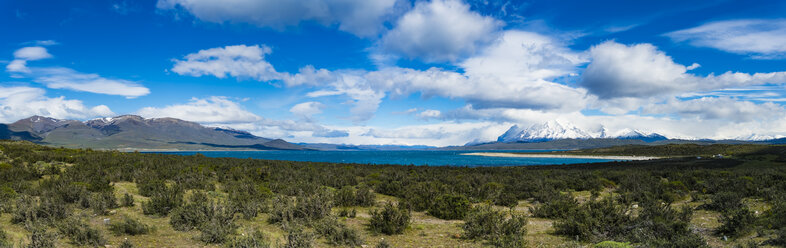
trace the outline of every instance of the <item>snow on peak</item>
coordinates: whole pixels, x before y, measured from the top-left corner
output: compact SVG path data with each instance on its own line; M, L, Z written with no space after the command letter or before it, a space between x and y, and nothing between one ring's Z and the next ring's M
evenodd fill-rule
M498 138L498 142L534 142L563 139L584 139L597 138L620 139L638 139L648 142L668 139L666 137L656 133L652 133L631 129L624 129L612 134L603 126L598 132L592 133L579 128L568 122L561 122L552 120L541 124L536 124L527 128L523 128L517 125L513 126Z
M589 133L569 123L562 123L552 120L541 124L535 124L527 128L522 129L518 125L514 125L504 134L498 138L498 141L503 142L532 142L552 140L563 139L583 139L594 138Z

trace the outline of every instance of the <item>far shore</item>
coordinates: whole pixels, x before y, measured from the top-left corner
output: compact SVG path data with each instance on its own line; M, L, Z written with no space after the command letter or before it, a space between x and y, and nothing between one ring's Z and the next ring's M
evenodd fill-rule
M660 157L634 156L615 156L593 155L578 155L556 154L535 154L513 153L487 152L475 152L471 153L464 153L460 155L476 156L499 157L505 157L528 158L565 158L588 159L597 159L620 160L647 160L660 159Z

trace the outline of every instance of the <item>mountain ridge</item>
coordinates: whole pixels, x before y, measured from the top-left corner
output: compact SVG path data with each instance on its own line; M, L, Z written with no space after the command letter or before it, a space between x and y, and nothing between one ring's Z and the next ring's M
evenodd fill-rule
M0 124L0 139L28 140L36 143L73 148L112 149L127 150L273 150L312 150L280 139L271 139L256 136L248 132L225 128L207 127L197 123L174 118L145 118L135 115L122 115L117 117L92 119L87 121L63 120L40 116L33 116L8 124Z

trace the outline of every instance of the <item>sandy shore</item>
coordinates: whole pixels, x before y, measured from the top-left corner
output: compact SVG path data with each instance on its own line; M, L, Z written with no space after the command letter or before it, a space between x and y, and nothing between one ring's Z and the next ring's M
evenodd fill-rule
M589 159L597 159L620 160L646 160L659 159L659 157L632 156L604 156L582 155L547 154L534 154L512 153L481 152L477 152L475 153L465 153L460 155L480 156L499 157L509 157L532 158L566 158Z

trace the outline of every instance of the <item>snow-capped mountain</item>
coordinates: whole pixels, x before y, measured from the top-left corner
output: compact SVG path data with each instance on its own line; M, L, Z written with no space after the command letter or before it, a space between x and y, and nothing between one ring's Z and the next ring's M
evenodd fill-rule
M642 140L646 142L650 142L669 139L664 136L656 133L648 133L638 130L627 129L623 129L623 130L619 132L613 136L607 138L626 139L637 139Z
M563 139L586 139L593 138L593 136L587 132L569 123L563 124L557 121L552 120L541 124L536 124L526 128L521 128L517 125L512 126L508 131L498 138L498 142L533 142Z
M513 126L498 138L498 142L537 142L564 139L589 139L594 138L617 139L635 139L642 140L646 142L650 142L669 139L664 136L656 133L648 133L640 130L624 129L614 134L609 134L609 131L603 126L597 135L577 127L570 123L554 121L553 120L540 124L536 124L526 128L522 128L517 125Z

